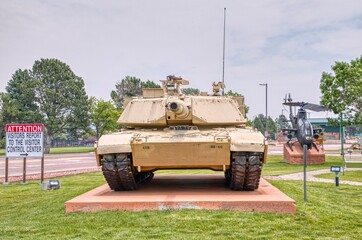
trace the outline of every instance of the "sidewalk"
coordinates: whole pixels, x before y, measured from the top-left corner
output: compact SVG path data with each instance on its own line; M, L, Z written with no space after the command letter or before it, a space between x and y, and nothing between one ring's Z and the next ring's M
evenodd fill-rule
M323 170L319 170L311 171L307 172L307 181L314 182L335 183L335 179L330 179L318 178L314 176L317 175L326 173L330 173L330 169L321 169ZM263 176L264 179L275 180L303 180L304 173L302 172L298 172L300 173L289 174L277 176ZM351 185L362 186L362 182L344 181L339 181L340 184L347 184ZM347 171L361 171L362 169L362 168L349 168L345 170Z

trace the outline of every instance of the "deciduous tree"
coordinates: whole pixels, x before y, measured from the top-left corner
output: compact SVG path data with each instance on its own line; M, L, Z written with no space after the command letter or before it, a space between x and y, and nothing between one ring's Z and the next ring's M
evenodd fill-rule
M200 90L196 88L183 88L182 90L183 94L188 95L194 95L196 96L200 94Z
M36 101L36 96L34 90L37 84L35 80L31 76L29 70L24 70L18 69L12 76L8 83L6 87L6 93L1 94L2 102L2 113L4 122L9 123L34 123L41 122L42 117L39 111L39 107Z
M347 120L347 124L362 124L362 55L361 57L351 61L350 63L344 62L337 62L331 67L332 73L323 72L320 84L320 88L322 93L321 104L332 110L336 114L338 114Z
M82 78L75 75L68 65L56 59L42 59L34 63L32 70L32 77L34 80L36 85L34 89L36 94L36 101L43 119L46 131L46 142L48 146L57 134L74 129L85 131L90 124L89 107L89 101L84 88L84 82Z
M116 83L115 88L116 86L116 90L111 91L111 97L115 104L118 109L121 109L123 106L123 101L125 97L139 96L142 95L142 89L145 88L159 88L160 86L152 81L148 80L144 82L139 78L134 77L130 76L126 76L126 77Z
M276 132L276 124L271 117L267 117L269 118L267 120L266 118L263 114L259 114L258 117L257 115L253 121L253 127L256 128L264 135L266 128L266 121L268 121L268 130L269 136L274 136Z
M92 96L91 100L92 118L92 122L96 132L96 136L98 140L105 132L115 131L117 130L121 127L120 126L117 122L117 120L121 114L122 111L117 109L110 101L98 100Z

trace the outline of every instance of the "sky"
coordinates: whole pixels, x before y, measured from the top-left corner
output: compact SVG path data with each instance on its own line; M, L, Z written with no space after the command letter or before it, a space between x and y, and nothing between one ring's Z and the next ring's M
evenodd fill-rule
M8 81L17 69L31 69L35 61L44 58L56 58L69 65L73 72L84 79L86 91L89 96L110 100L110 92L115 89L115 84L126 76L133 76L158 83L168 75L181 76L191 82L188 86L212 93L212 82L222 81L224 8L226 8L225 55L225 91L231 90L244 94L246 104L250 107L249 120L266 111L266 88L259 83L268 83L268 115L274 118L278 117L283 111L282 103L286 93L291 93L293 100L314 103L319 103L321 95L319 84L323 72L332 72L331 67L337 61L349 62L362 55L362 0L299 0L289 1L275 0L253 1L213 0L155 0L151 1L143 0L128 1L112 0L64 0L60 1L32 0L0 0L0 92L4 92ZM332 113L312 114L311 117L333 117Z

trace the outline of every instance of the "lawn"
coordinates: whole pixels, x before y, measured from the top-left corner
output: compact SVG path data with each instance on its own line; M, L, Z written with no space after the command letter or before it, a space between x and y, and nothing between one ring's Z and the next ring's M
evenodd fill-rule
M268 158L268 162L263 166L263 170L262 174L265 176L269 175L273 176L278 175L288 174L292 173L303 172L303 164L299 165L297 165L289 164L283 161L283 156L281 155L269 155ZM342 162L341 157L337 156L326 156L326 160L325 164L320 164L308 165L307 167L307 171L317 170L324 169L329 169L331 165L332 166L343 166ZM349 163L348 162L347 167L352 168L362 168L362 163Z
M94 147L63 147L59 148L51 148L50 150L50 154L61 154L78 153L83 153L92 152L94 151Z
M62 189L54 191L42 191L38 181L30 181L28 185L22 185L15 183L8 185L0 185L0 220L1 224L0 233L1 239L319 239L356 239L362 235L362 210L361 206L362 192L362 187L343 185L337 188L334 184L320 183L308 183L308 203L303 203L303 183L299 181L272 181L270 182L295 200L297 204L297 215L230 211L180 210L133 212L117 211L107 211L91 213L80 213L64 214L64 202L78 195L105 183L100 172L58 178L62 181Z
M358 182L362 182L362 171L347 171L343 174L344 173L339 173L339 180L354 181ZM331 179L335 179L335 173L326 173L328 174L324 174L316 175L316 177L323 178Z

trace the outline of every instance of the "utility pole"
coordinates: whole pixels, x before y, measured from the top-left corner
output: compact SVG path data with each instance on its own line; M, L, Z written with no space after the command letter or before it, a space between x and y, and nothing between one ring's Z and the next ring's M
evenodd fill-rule
M222 80L223 86L226 86L224 84L225 66L225 37L226 21L226 8L224 8L224 20L223 37L223 61L222 76ZM222 89L222 94L224 97L224 87Z
M265 136L267 139L268 135L268 85L267 83L258 84L261 86L265 86L266 88L266 121Z

